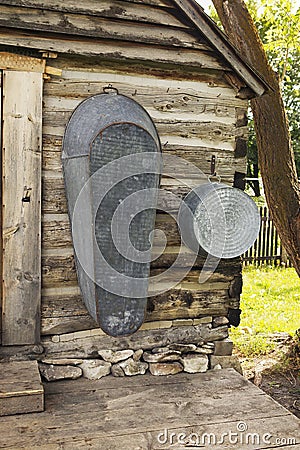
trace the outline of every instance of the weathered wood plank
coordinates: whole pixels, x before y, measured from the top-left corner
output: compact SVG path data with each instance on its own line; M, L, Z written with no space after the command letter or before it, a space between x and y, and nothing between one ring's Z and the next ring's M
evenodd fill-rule
M75 263L72 248L70 252L65 255L58 254L49 256L44 254L42 257L42 282L43 288L53 287L61 285L68 286L72 286L77 285L77 279ZM216 272L211 276L208 282L200 285L198 285L199 271L195 269L185 276L183 281L180 283L190 283L193 289L195 284L198 288L204 290L208 287L213 290L219 290L219 285L224 284L225 288L234 279L235 270L228 265L228 272L224 274L224 270ZM181 274L185 272L185 266L183 260L182 269L179 267L174 268L171 274L166 275L163 282L173 282L173 280L182 279ZM164 272L161 268L153 268L150 272L154 276ZM199 258L196 268L202 265L204 260L203 258ZM155 282L151 286L151 290L155 290L157 286ZM172 261L171 257L169 257L169 261ZM159 266L163 268L168 266Z
M56 286L61 284L65 286L73 286L78 284L74 258L73 254L67 256L51 256L53 257L45 256L42 257L42 284L43 288L48 287Z
M39 0L2 0L2 5L9 5L14 7L35 8L40 9L45 12L48 11L56 11L89 15L101 17L106 17L112 19L119 19L150 23L157 23L171 26L184 27L188 27L171 14L173 11L170 7L170 2L166 1L153 0L147 1L126 1L114 0L113 7L110 1L103 0L100 2L96 0L86 0L84 4L80 4L71 0L67 0L63 2L56 0L48 0L44 3Z
M161 321L165 321L177 319L196 318L206 315L226 315L228 310L228 290L208 292L174 289L162 295L148 299L147 311L145 322ZM89 315L85 307L80 295L68 295L44 296L42 299L42 322L41 331L42 335L71 333L76 331L92 329L96 327L96 325Z
M196 146L171 144L169 142L164 145L163 153L167 155L174 155L193 164L194 166L199 168L202 172L208 175L210 174L211 158L213 154L216 158L216 163L217 171L220 176L233 181L234 173L237 171L243 173L246 171L246 157L237 158L234 151L215 148ZM43 161L44 177L47 178L47 171L51 172L55 172L56 176L62 176L61 151L61 146L45 145L43 147ZM174 174L174 179L182 177L187 179L187 168L177 165L175 160L167 159L165 166L169 173ZM189 144L192 143L188 139ZM214 132L217 133L217 128Z
M43 181L43 191L42 206L43 214L67 214L67 207L64 186L62 177L55 172L52 172L53 178L48 172L46 177L44 172ZM199 180L193 180L185 179L187 185L184 186L183 183L177 182L177 184L169 184L168 178L162 178L162 182L159 197L159 209L170 212L177 212L181 202L181 200L191 189L199 184ZM222 180L231 184L233 181L233 174L226 176L221 172ZM174 193L174 197L170 198L165 192L165 191Z
M0 52L0 69L25 71L34 72L44 73L46 61L41 59L35 58L28 56L16 54L5 52Z
M159 22L160 16L158 13L157 22L144 24L144 21L140 22L135 16L132 21L124 20L117 20L91 15L85 15L66 12L60 12L45 9L42 15L40 9L6 6L0 5L0 26L22 30L30 30L55 33L106 39L144 42L148 44L153 44L179 47L196 48L211 52L211 47L198 42L194 36L182 30L181 23L167 14L161 14L163 22L167 21L166 15L172 24L175 20L177 28L170 26L162 26Z
M155 297L150 297L148 300L146 321L155 321L175 319L186 318L196 318L203 315L226 315L228 310L228 290L218 291L201 291L200 287L198 291L194 290L195 291L173 289L166 292Z
M42 223L42 246L43 250L62 248L68 248L72 247L72 241L69 218L65 215L53 215L44 215ZM177 225L173 218L166 214L157 214L155 228L164 231L168 241L168 246L173 246L180 245L180 237ZM154 240L154 244L160 242L158 238Z
M214 70L230 70L214 57L200 50L195 49L171 47L155 46L155 51L153 54L153 46L137 42L128 42L126 47L122 41L114 41L97 38L89 39L85 37L76 38L73 36L63 37L59 36L56 40L54 37L41 36L37 34L28 36L28 34L20 32L10 33L6 32L0 31L0 44L21 47L27 47L36 49L61 53L82 55L89 56L95 56L99 58L107 58L111 60L124 61L137 61L146 63L171 65L178 64L188 67L194 67L203 70L211 69ZM153 55L155 55L155 61L153 61Z
M91 83L91 90L95 89L94 83L113 83L120 91L124 90L125 94L135 96L135 92L149 96L153 99L156 94L159 98L166 94L175 95L189 95L200 101L203 99L214 99L222 104L224 100L230 105L235 105L247 109L247 101L235 97L234 89L224 80L224 76L222 71L216 72L199 72L197 79L192 77L184 78L178 76L174 68L172 80L163 76L158 76L154 73L148 71L147 77L141 77L136 71L136 67L127 65L127 73L120 73L117 67L111 68L108 62L106 66L97 61L97 71L95 71L95 66L89 67L84 59L85 65L81 68L75 65L77 61L72 61L72 67L69 60L61 57L55 61L57 66L63 70L63 78L51 81L45 85L47 94L52 95L61 96L62 91L59 91L55 85L64 84L64 95L71 96L74 89L75 97L81 97L86 95L83 83ZM79 89L75 90L78 82Z
M62 109L73 109L81 98L101 92L104 85L111 83L123 94L134 97L146 107L165 112L172 112L172 107L177 112L182 113L181 108L190 110L196 115L205 113L209 114L209 109L214 106L216 116L232 117L232 107L247 108L247 102L235 97L234 91L224 80L222 72L199 72L196 80L192 77L187 80L173 71L172 79L166 78L167 72L162 76L148 71L147 76L139 76L136 67L126 66L126 73L121 73L119 69L99 64L96 72L84 62L84 68L76 67L72 61L73 66L70 71L70 61L59 58L54 64L63 71L63 78L51 80L45 84L45 95L52 98L46 99L46 107L58 106L63 102L70 105L69 108L62 105ZM62 85L65 98L61 97L62 91ZM57 101L51 97L57 97Z
M36 361L28 361L24 362L20 362L0 363L0 416L27 413L32 412L43 411L44 407L44 392L39 373L38 366Z
M1 143L0 158L0 177L1 181L0 196L0 222L2 229L3 227L3 190L3 147ZM2 342L2 309L3 287L3 282L1 279L0 286L0 341L0 349ZM3 74L1 69L0 74L0 91L1 95L0 110L0 117L2 117L2 101L3 97L2 82ZM0 248L2 249L4 248L3 243L3 233L1 228L0 237ZM0 262L0 273L3 274L3 259L1 253ZM1 125L1 135L3 132L1 123Z
M215 148L233 150L235 147L235 140L236 132L234 124L229 124L217 122L210 122L210 116L201 118L194 117L190 114L190 120L184 117L180 120L179 118L171 117L167 117L167 113L157 117L156 114L151 114L152 110L148 110L154 122L161 137L171 135L186 139L197 139L203 141L207 146L211 145ZM44 110L43 121L43 126L60 127L65 127L69 120L73 111L74 110L66 111L54 111ZM238 133L242 133L241 128Z
M175 119L182 122L191 120L195 121L219 124L220 127L228 125L234 125L236 121L236 113L234 104L230 105L228 101L224 100L218 100L213 98L201 99L179 91L176 93L162 92L160 97L158 92L152 95L144 92L152 89L151 88L138 90L133 88L119 91L122 94L133 98L144 107L155 120L170 120L170 122ZM45 113L59 112L61 114L70 114L80 103L85 98L90 95L96 95L103 90L104 83L80 83L81 96L77 98L69 97L57 97L50 96L45 98L44 104L45 108ZM246 128L237 130L242 137L242 131L246 131ZM78 86L71 89L77 92ZM72 92L73 97L77 96L76 92ZM64 84L60 84L60 89L63 89Z
M3 224L4 243L3 264L3 303L2 320L3 326L2 337L4 345L39 343L40 325L41 252L41 158L42 94L42 73L4 71L3 128Z
M226 448L232 448L225 444L219 445L216 443L221 440L223 436L227 436L229 428L234 435L237 429L238 421L188 427L184 426L177 428L172 427L169 433L162 429L155 432L133 433L129 435L117 435L104 437L101 433L96 432L92 437L80 437L73 439L71 445L68 439L58 440L64 449L86 449L88 444L91 448L101 448L101 450L109 450L121 448L124 450L132 450L133 447L142 450L149 450L149 448L156 450L182 450L184 441L186 444L186 448L199 448L194 445L200 443L202 448L209 448L213 445L214 449L219 450ZM259 436L265 436L265 441L260 444L260 449L274 449L279 448L284 449L299 450L300 446L297 442L297 438L285 438L284 435L295 436L295 431L297 434L297 420L294 416L286 414L279 417L252 419L246 420L251 430L255 430L255 434L248 433L249 437L247 439L250 443L240 444L239 450L256 450L258 445L254 442L263 441ZM282 437L277 440L283 443L278 445L274 444L267 437L270 430L276 430ZM57 449L57 444L47 444L44 446L31 447L31 449L37 449L46 450ZM287 424L288 428L283 428L283 424ZM160 443L167 441L165 446ZM283 444L287 442L287 446Z
M215 435L217 441L231 433L236 433L238 424L243 421L248 428L247 432L260 436L260 443L245 443L246 433L240 432L243 442L239 442L238 448L242 450L260 448L279 448L276 438L295 437L295 444L282 448L297 448L300 440L299 420L232 369L192 375L181 374L170 377L160 377L146 376L118 379L109 377L93 382L82 379L70 382L58 382L46 385L47 412L21 417L7 417L2 419L0 427L2 448L19 447L50 449L60 446L67 449L92 447L107 450L121 448L125 450L140 449L179 449L184 448L173 441L174 445L169 441L172 431L174 439L183 436L179 433L201 438L206 432L205 448L232 448L232 444L214 445L208 441L208 435ZM167 444L161 445L158 439L158 433L164 434L164 430L168 430ZM263 436L271 436L271 444L263 443Z
M222 92L226 93L225 89L221 87L218 91L221 98L215 98L214 96L217 90L211 92L212 96L209 98L209 91L203 93L203 97L201 97L201 86L200 82L197 94L186 93L184 88L170 89L165 89L157 88L154 93L149 82L149 87L142 87L117 83L116 87L121 94L132 97L146 108L156 118L166 118L174 119L175 114L178 119L184 120L184 117L215 122L234 124L236 121L235 99L230 100L222 97ZM61 79L61 83L47 82L45 93L45 110L50 111L71 111L76 108L81 101L90 95L95 95L101 93L107 82L65 82ZM64 97L55 94L62 90L64 88Z
M47 2L42 2L39 0L4 0L0 3L4 5L8 5L17 7L34 8L40 9L44 11L54 11L69 12L102 17L108 17L112 19L132 20L149 23L159 23L171 26L187 27L187 25L175 17L173 13L174 9L169 1L165 0L144 0L114 0L113 7L110 1L103 0L100 2L96 0L86 0L84 4L79 4L71 0L67 0L63 3L57 0L47 0Z
M146 79L148 77L173 81L174 80L207 82L211 81L212 85L216 79L218 84L224 84L231 86L226 80L224 76L224 71L220 70L213 70L196 67L187 67L179 65L169 65L145 63L144 61L132 60L105 59L105 64L102 58L93 57L92 59L88 56L79 54L70 60L70 55L61 53L55 61L51 60L51 65L59 68L64 71L75 70L88 73L96 73L95 69L97 66L97 73L112 73L115 75L124 76L128 75ZM47 83L52 81L48 78Z

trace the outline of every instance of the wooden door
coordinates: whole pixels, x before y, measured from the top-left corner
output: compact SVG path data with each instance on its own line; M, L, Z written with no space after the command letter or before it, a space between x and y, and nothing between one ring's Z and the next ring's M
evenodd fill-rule
M2 170L1 214L2 230L2 246L3 250L1 259L2 281L1 291L2 295L2 345L21 345L38 343L40 339L41 260L41 151L42 129L42 89L43 75L42 71L21 71L17 66L11 70L2 70Z

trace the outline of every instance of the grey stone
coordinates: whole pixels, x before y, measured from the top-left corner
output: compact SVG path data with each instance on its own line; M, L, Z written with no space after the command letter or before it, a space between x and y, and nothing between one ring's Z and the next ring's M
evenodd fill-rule
M129 358L129 359L118 364L124 371L125 375L130 376L138 375L142 375L145 374L145 373L148 368L148 364L144 362L138 361L134 361L133 358Z
M229 368L233 368L234 369L241 374L243 374L241 365L237 356L233 355L234 356L219 356L211 355L210 359L211 367L214 367L219 364L223 369Z
M193 319L193 323L194 325L205 324L211 323L213 319L212 316L203 316L205 317Z
M54 343L50 337L44 337L43 342L48 357L55 357L58 355L72 355L72 357L80 358L93 357L95 349L110 349L115 350L130 349L137 350L141 348L145 350L150 350L156 347L165 347L173 343L179 343L187 344L196 343L200 341L214 341L223 339L228 337L228 326L219 327L215 329L211 328L211 324L201 324L196 326L182 327L174 327L163 329L154 329L149 332L149 330L139 330L129 336L117 337L108 336L101 332L97 328L97 334L94 334L89 338L76 337L78 333L69 333L64 335L60 335L60 342ZM69 339L65 340L66 336Z
M178 361L181 356L181 352L168 350L163 353L157 353L153 354L148 352L144 352L143 357L144 361L151 363L161 362L174 361Z
M101 350L97 352L103 359L104 361L112 363L117 363L121 361L125 360L129 358L134 354L134 350L122 350L118 351L108 350Z
M208 348L214 348L215 344L214 342L207 342L203 344L203 347Z
M222 368L220 364L218 364L214 366L213 369L214 370L221 370Z
M39 367L41 375L48 381L54 381L66 379L76 379L82 376L82 372L81 368L70 365L58 365L39 363Z
M183 371L183 366L178 362L171 362L167 363L150 363L149 367L150 371L151 374L157 376L169 375L173 375L179 373Z
M136 360L136 362L140 360L143 354L143 350L141 349L137 350L136 350L133 355L132 357L135 362Z
M114 364L113 366L112 364L111 370L111 374L115 377L124 377L125 375L125 374L122 368L119 364Z
M157 353L163 353L168 352L170 348L169 347L169 346L165 347L156 347L152 349L152 353L156 354Z
M226 339L221 341L216 341L214 351L214 355L219 356L231 356L232 354L233 347L233 343L230 339Z
M173 321L173 325L174 327L179 326L192 326L193 324L193 319L174 319Z
M186 372L191 373L195 373L206 372L208 368L208 359L207 355L197 354L187 354L182 357L181 361L183 365L185 373Z
M195 351L197 348L198 347L194 344L185 344L176 343L169 345L169 349L172 350L177 351L182 353L186 353Z
M213 348L209 348L202 346L204 347L200 347L195 350L195 353L201 354L205 354L210 355L208 354L213 354Z
M61 359L50 359L46 358L41 361L42 363L54 365L72 365L76 366L82 364L84 360L82 359L67 359L69 358Z
M220 317L215 317L213 320L213 327L215 328L221 326L227 325L229 322L228 318L224 316L218 316Z
M86 360L79 366L81 367L83 372L83 376L91 380L97 380L105 376L110 374L111 368L111 363L105 361L99 360Z

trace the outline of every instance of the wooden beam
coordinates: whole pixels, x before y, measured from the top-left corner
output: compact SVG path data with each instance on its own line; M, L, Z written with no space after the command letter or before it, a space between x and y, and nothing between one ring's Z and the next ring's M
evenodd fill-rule
M42 73L44 72L46 60L41 59L15 53L0 52L0 69L23 71L35 72Z
M0 363L0 416L44 411L44 391L39 372L37 361L28 361L16 362L14 361L9 363Z
M4 71L3 80L3 222L3 239L4 243L3 262L3 284L2 341L3 345L21 345L37 343L40 339L41 258L41 160L42 94L42 73L30 72Z
M230 65L237 75L238 75L245 81L246 85L250 87L257 96L260 96L270 88L253 69L244 61L235 48L229 41L227 37L217 26L213 20L206 15L202 7L197 4L194 0L174 0L174 3L187 17L209 41L220 54Z

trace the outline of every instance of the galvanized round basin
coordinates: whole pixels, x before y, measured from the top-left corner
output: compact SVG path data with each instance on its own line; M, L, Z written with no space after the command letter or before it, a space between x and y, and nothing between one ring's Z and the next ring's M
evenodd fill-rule
M179 213L179 223L183 240L188 247L197 252L202 249L213 256L220 258L232 258L241 255L251 247L255 241L258 235L260 227L260 216L256 205L250 197L241 190L231 187L221 183L206 183L199 186L189 193L185 198Z

